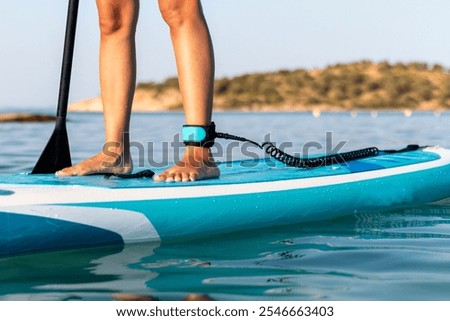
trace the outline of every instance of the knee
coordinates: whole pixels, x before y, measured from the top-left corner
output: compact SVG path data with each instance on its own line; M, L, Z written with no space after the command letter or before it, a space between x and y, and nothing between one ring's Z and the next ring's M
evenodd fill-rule
M102 36L109 36L117 33L124 28L121 20L120 17L100 17L99 19L99 23L100 31Z
M170 28L177 28L183 25L187 21L195 19L199 16L199 5L197 0L159 0L159 8L164 21L168 24Z
M120 6L111 6L105 10L99 11L99 26L102 37L103 36L121 35L126 36L131 35L137 24L137 20L133 11L134 10L125 10L127 9Z

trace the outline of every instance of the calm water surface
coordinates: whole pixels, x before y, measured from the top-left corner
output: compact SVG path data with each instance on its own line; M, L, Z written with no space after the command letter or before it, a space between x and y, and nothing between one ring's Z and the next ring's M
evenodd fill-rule
M367 214L353 214L334 220L245 232L173 244L149 244L67 251L0 259L0 300L111 300L114 293L127 293L151 295L163 300L179 300L189 293L204 293L219 300L450 300L450 200L438 204ZM407 118L402 113L385 113L376 114L362 113L353 116L348 113L326 113L317 118L308 113L219 113L214 116L218 130L262 141L267 139L284 145L289 152L322 153L339 147L344 150L373 146L384 148L400 148L410 143L450 147L450 113L416 113ZM173 163L179 155L178 144L171 145L184 121L181 113L165 114L135 114L132 121L133 158L137 166L154 167ZM0 125L0 173L29 172L34 165L54 127L51 123L34 123L30 124L4 123ZM103 123L101 114L70 114L68 128L73 161L77 162L97 152L103 143ZM217 159L224 160L253 157L261 154L250 148L240 148L230 142L222 142L216 148Z

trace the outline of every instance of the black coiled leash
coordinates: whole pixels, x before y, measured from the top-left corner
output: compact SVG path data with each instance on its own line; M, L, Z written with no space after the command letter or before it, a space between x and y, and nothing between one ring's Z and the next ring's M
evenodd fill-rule
M277 148L274 144L270 142L262 143L263 149L264 147L266 153L277 160L287 165L292 167L307 168L314 168L323 166L327 166L344 163L348 161L360 159L379 155L379 149L376 147L371 147L363 149L330 155L321 156L312 158L302 158L293 156L288 154Z
M304 158L298 157L288 154L281 150L272 143L270 142L266 142L259 144L246 138L228 134L229 133L222 133L216 132L215 137L224 139L241 141L250 143L260 148L273 158L291 167L306 168L315 168L319 167L345 163L349 161L371 157L379 155L381 151L376 147L371 147L353 151L309 158ZM421 147L418 145L409 145L405 148L400 150L384 150L383 153L397 153L417 150Z

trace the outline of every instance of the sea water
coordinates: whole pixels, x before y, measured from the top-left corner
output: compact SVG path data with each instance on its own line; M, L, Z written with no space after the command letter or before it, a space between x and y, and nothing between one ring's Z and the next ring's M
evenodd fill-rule
M450 201L437 204L393 210L389 209L369 214L349 214L338 219L236 233L172 244L149 244L64 251L0 259L0 300L111 300L123 294L150 296L162 300L178 300L190 293L206 294L217 300L450 300ZM450 112L432 113L373 112L341 113L215 113L216 130L260 141L270 140L291 153L310 154L343 151L372 146L383 148L401 148L408 144L437 145L450 148ZM159 167L171 164L179 158L182 148L179 142L179 130L184 121L182 113L133 114L131 136L133 160L137 167L150 167L157 171ZM30 172L54 128L53 123L0 123L0 173ZM103 143L103 122L101 114L69 114L68 129L73 162L77 162L98 152ZM213 149L218 161L265 156L250 146L221 140Z

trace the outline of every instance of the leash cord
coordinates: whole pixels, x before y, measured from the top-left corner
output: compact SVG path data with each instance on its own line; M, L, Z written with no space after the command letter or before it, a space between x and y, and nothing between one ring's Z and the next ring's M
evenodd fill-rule
M313 168L345 163L349 161L371 157L379 155L380 151L377 147L371 147L353 151L309 158L297 157L286 153L270 142L265 142L261 144L256 143L256 142L243 137L227 134L229 133L222 133L216 132L216 138L220 138L229 140L233 140L250 143L265 151L269 155L273 158L287 165L288 166L302 168ZM397 153L416 150L420 148L418 145L409 145L405 148L400 150L385 150L384 153Z

